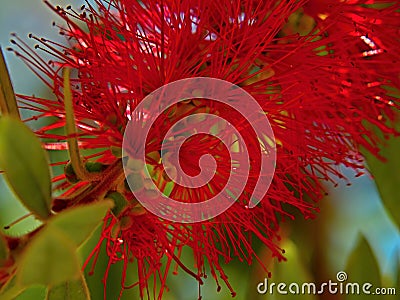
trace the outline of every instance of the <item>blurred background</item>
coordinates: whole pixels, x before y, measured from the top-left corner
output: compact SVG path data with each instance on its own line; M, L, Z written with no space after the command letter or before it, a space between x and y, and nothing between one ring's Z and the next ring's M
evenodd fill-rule
M367 161L375 179L369 174L358 177L351 170L342 169L352 184L338 180L339 186L326 186L330 194L320 202L321 211L316 220L305 220L298 216L295 221L286 221L282 227L282 246L286 251L287 262L271 261L269 252L260 245L255 244L261 260L268 264L273 276L267 282L281 282L292 283L336 281L337 272L345 271L348 277L347 282L371 282L374 287L397 287L397 296L385 296L369 295L368 299L400 299L400 280L398 275L400 258L400 193L396 190L400 185L400 139L392 139L383 148L382 153L389 162L385 164L367 155ZM30 32L46 38L63 42L56 28L51 25L56 16L47 8L41 0L0 0L0 44L4 52L15 91L20 94L31 94L51 98L51 94L37 77L12 52L4 51L10 44L10 33L15 32L29 43L27 36ZM258 294L257 285L265 280L267 274L258 266L234 261L225 268L231 284L237 293L236 299L367 299L368 296L342 295L278 295ZM169 291L164 294L164 299L198 299L198 284L181 270L177 275L171 275L168 281ZM25 214L25 210L14 197L0 177L0 229ZM89 288L95 300L103 298L103 288L101 280L107 263L105 257L100 257L94 275L88 277ZM225 287L218 293L214 281L210 275L201 288L202 299L232 299L229 290ZM118 298L121 276L121 266L116 265L111 269L107 289L107 299L113 300ZM37 222L30 218L5 231L7 234L19 236L37 226ZM17 299L44 299L44 288L38 287L26 291ZM81 250L83 260L87 256L97 239L96 235ZM124 292L123 299L139 299L137 288ZM63 5L72 4L79 8L83 1L60 1L51 3ZM136 268L132 267L132 274L128 282L135 279ZM190 266L190 253L183 253ZM31 122L32 127L40 125Z

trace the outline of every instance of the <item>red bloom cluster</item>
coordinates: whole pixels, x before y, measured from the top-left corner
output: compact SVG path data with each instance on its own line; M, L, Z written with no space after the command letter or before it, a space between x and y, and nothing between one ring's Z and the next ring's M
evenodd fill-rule
M14 43L22 49L15 50L55 93L57 101L28 96L18 96L25 107L39 112L39 117L55 116L58 120L36 132L39 136L48 140L46 147L51 150L66 150L66 136L52 131L65 125L63 80L59 70L67 65L76 72L72 81L73 99L81 149L95 150L85 159L101 163L100 174L95 180L71 180L70 171L53 179L64 192L54 203L54 210L100 199L116 193L127 201L118 212L110 213L105 220L101 240L93 255L98 251L105 239L111 263L122 260L124 264L124 276L130 262L137 261L141 295L146 290L151 274L161 280L160 299L172 261L201 282L207 264L220 289L218 277L222 278L234 295L220 262L228 262L235 257L250 263L256 254L252 247L252 238L256 237L270 248L273 256L283 259L282 252L277 245L280 220L291 217L287 207L296 207L306 218L313 217L318 208L313 204L325 194L320 180L334 180L335 176L343 177L338 168L340 164L359 170L364 168L359 149L363 147L378 156L379 137L373 132L377 127L385 136L395 133L393 126L398 108L398 101L393 94L400 85L400 12L400 3L384 1L335 0L261 1L117 0L104 1L96 0L97 7L83 5L80 11L49 6L67 23L59 27L71 45L65 46L31 35L38 43L36 47L52 54L52 61L48 64L19 40ZM164 84L180 79L200 76L220 78L240 86L254 97L264 110L272 126L276 140L277 160L275 177L265 198L254 210L247 207L254 179L261 174L251 174L242 197L224 214L199 224L182 224L165 221L145 211L126 188L119 150L130 114L145 96ZM146 140L148 165L152 167L154 181L164 190L171 180L164 173L159 154L164 130L155 129L151 139ZM164 114L171 123L193 112L215 113L228 119L233 115L205 100L193 100L177 104ZM169 195L180 201L202 201L215 192L211 189L189 190L173 184ZM224 153L218 142L212 139L192 142L196 153ZM179 257L183 247L192 248L197 270L191 270L181 262ZM188 156L182 161L189 173L196 173L198 156ZM236 125L247 139L255 141L245 123L236 118ZM216 186L223 185L225 178L216 176ZM167 259L166 266L161 266L164 255Z

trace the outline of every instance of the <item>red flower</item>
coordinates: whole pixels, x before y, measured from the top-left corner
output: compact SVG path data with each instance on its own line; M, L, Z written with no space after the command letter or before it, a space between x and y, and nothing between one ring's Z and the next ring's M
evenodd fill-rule
M54 178L65 193L53 203L55 210L112 195L124 196L127 204L106 218L100 244L106 240L110 263L121 260L124 264L124 278L130 262L137 260L140 290L142 296L151 275L161 278L159 299L164 291L166 277L173 261L200 282L207 263L217 283L219 275L234 294L220 263L227 262L236 257L249 263L257 257L251 243L254 236L270 248L273 256L283 259L282 251L276 244L279 237L279 221L292 216L287 205L297 208L307 218L313 217L318 210L314 203L325 194L320 179L333 181L336 176L343 177L338 166L342 164L360 171L364 169L360 146L379 156L377 146L380 141L373 128L377 127L386 135L395 133L393 126L398 109L398 101L389 91L399 88L400 78L399 2L388 4L384 1L258 1L182 1L131 0L102 2L97 0L98 7L82 7L78 13L71 8L51 8L68 24L59 28L71 44L67 47L33 36L39 43L37 47L54 55L50 65L24 45L22 41L16 42L22 51L17 52L54 92L57 101L28 96L20 96L21 102L29 109L39 111L39 117L57 116L56 122L36 132L40 137L53 140L45 145L51 150L66 149L66 135L50 133L54 129L65 126L63 83L60 68L68 66L77 72L72 82L75 118L80 131L78 137L80 149L92 149L96 152L85 159L103 163L98 177L93 180L79 180L68 167L65 175ZM249 92L264 109L273 129L277 145L277 161L274 179L265 199L252 210L247 207L258 174L256 166L250 173L244 193L227 212L211 220L194 224L182 224L165 221L145 211L125 186L121 160L116 150L121 147L124 131L131 113L144 97L159 87L176 80L193 77L215 77L234 83ZM166 175L159 156L164 134L173 123L190 113L203 112L216 114L231 121L248 141L249 149L258 149L259 145L246 122L232 111L205 100L193 100L175 105L165 112L146 141L146 159L158 187L166 192L171 179ZM203 201L223 188L226 178L223 170L230 162L225 148L215 139L202 136L188 142L183 153L183 165L190 175L198 172L198 158L205 152L219 157L219 164L212 186L190 191L172 183L170 196L181 201ZM179 257L183 247L192 248L197 270L184 266ZM162 267L162 256L168 256L168 263Z

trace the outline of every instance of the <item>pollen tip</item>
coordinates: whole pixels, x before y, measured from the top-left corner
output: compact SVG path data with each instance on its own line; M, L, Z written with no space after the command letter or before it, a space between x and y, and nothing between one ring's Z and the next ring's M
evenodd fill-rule
M31 34L30 32L28 35L29 38L32 38L33 36L32 32Z

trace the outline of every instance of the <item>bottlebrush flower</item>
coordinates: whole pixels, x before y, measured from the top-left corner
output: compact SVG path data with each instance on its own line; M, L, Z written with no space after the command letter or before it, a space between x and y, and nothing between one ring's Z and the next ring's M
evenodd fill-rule
M64 174L53 179L64 193L54 201L54 211L112 196L116 202L127 202L105 218L101 239L92 254L97 256L101 243L106 242L111 264L121 260L124 265L123 284L131 262L137 262L140 288L142 298L152 274L161 281L157 297L161 298L172 261L201 283L207 264L220 290L219 276L234 294L220 263L237 258L250 264L257 256L251 245L254 237L262 241L279 260L284 258L279 245L279 222L293 217L287 207L295 207L307 218L312 218L318 210L315 202L325 194L320 180L334 181L335 176L343 177L338 165L345 165L361 172L364 168L360 150L362 146L377 156L380 139L374 132L375 127L382 131L385 137L396 133L393 127L400 103L390 92L399 87L400 64L399 3L383 1L306 1L217 1L95 0L96 6L82 6L80 11L48 5L67 23L58 27L70 44L66 46L31 35L39 44L35 47L53 55L50 65L20 39L13 41L18 49L14 50L52 90L57 98L55 101L19 94L22 107L39 112L34 118L58 117L55 122L38 130L36 135L45 139L48 150L65 150L67 137L52 130L65 126L64 85L60 70L67 66L73 70L72 89L79 148L94 150L85 159L88 168L96 167L92 177L82 178L68 165ZM277 156L275 176L264 200L252 210L247 207L257 174L257 167L252 169L243 194L224 214L202 223L184 224L169 222L151 214L141 207L126 186L120 154L124 131L134 109L149 93L170 82L191 77L212 77L226 80L241 87L254 97L266 113L275 135ZM160 125L171 124L191 113L203 112L216 114L232 121L252 146L259 147L247 124L232 111L205 100L193 100L180 103L172 107L161 116L149 137L137 142L146 144L146 161L159 188L165 191L169 183L171 198L182 201L203 201L223 187L226 181L222 168L217 171L213 187L189 190L172 183L160 161L160 151L166 129ZM189 175L198 173L198 159L202 153L210 153L219 158L220 166L230 162L227 152L217 140L197 137L187 144L187 155L181 160ZM181 262L180 253L185 246L192 249L196 265L194 270ZM138 188L146 185L138 179ZM165 255L168 261L163 266L162 259Z

